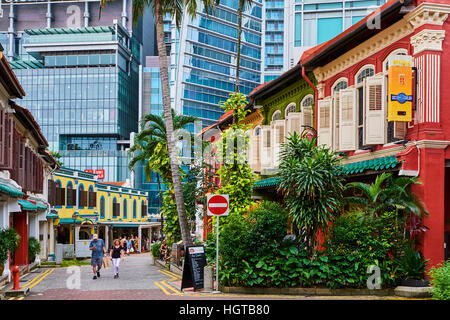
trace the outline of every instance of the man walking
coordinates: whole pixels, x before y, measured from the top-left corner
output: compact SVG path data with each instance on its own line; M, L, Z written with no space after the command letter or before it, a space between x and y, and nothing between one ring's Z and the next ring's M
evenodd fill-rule
M103 240L98 238L98 234L94 234L93 239L90 244L88 249L92 250L92 253L91 264L93 268L93 272L94 274L93 278L94 280L98 278L100 278L100 272L99 272L102 266L103 258L106 251L105 245Z

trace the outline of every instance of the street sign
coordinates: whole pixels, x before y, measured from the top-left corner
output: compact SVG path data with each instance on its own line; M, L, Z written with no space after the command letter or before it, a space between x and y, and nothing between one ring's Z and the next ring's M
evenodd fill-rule
M207 215L210 216L227 216L229 213L229 196L227 195L208 195L207 198Z

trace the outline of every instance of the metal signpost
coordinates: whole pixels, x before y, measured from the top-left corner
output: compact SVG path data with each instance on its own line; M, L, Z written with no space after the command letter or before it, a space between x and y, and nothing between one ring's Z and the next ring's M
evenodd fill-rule
M225 216L229 215L229 195L207 195L207 216L216 216L217 220L216 249L216 290L212 293L218 293L218 286L219 280L218 282L219 266L218 258L219 248L219 216Z

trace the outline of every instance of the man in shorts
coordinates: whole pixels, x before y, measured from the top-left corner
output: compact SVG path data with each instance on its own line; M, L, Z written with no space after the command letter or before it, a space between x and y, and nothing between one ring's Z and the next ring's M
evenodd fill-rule
M102 239L99 239L97 234L93 234L93 239L90 244L88 249L92 250L92 253L91 264L93 268L93 272L94 274L93 279L96 279L100 277L100 272L99 272L102 266L104 254L106 253L106 250L104 242Z

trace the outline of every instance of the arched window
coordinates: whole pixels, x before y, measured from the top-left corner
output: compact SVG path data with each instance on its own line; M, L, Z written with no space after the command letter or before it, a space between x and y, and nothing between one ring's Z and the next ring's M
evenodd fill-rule
M307 95L302 99L301 104L302 107L309 107L313 105L314 100L313 95L309 94Z
M281 119L281 112L282 111L278 110L274 112L272 116L272 121L279 120Z
M120 205L118 205L116 198L113 198L112 202L113 214L113 218L116 218L120 216Z
M71 182L70 181L67 183L66 200L66 206L74 206L72 205L76 204L76 199L72 199L73 195L74 194L70 191L73 189L73 186Z
M373 76L375 74L375 70L373 66L365 66L359 70L356 76L356 83L358 84L363 82L364 78Z
M125 198L123 201L123 219L127 219L127 201Z
M259 136L261 132L261 128L260 127L256 127L254 130L254 134L255 136Z
M135 199L133 202L133 219L136 219L137 217L137 204Z
M401 48L393 51L389 54L383 62L383 69L384 71L388 71L389 65L389 58L394 55L408 55L408 50L403 48Z
M101 218L105 218L105 198L102 196L100 200L100 216Z
M143 201L141 201L141 218L142 218L146 217L147 213L145 209L145 202Z
M61 186L61 181L60 180L56 180L55 183L57 188L61 188L62 184Z
M289 104L286 108L285 113L285 117L287 117L289 113L297 111L296 110L296 104L293 102Z
M84 186L81 184L80 183L78 190L78 207L80 208L84 208L84 206L82 200L82 193L84 190Z
M337 92L343 89L346 89L348 87L348 83L347 80L341 80L337 82L333 87L333 92Z

